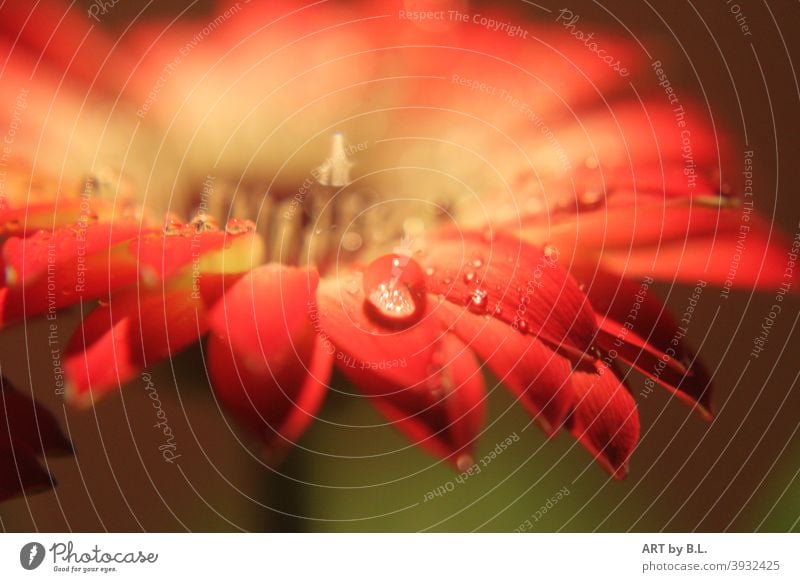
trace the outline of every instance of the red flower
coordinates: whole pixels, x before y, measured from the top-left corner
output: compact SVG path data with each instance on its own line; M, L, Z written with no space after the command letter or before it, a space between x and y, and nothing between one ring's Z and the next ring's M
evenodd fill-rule
M188 21L167 28L140 23L113 51L100 29L68 18L70 35L49 12L28 20L27 8L9 7L0 22L45 64L38 68L19 51L9 51L11 80L32 74L38 90L62 109L54 118L32 95L26 105L34 139L20 136L20 158L37 166L13 173L0 215L8 238L2 250L7 276L0 297L0 324L5 325L81 302L99 300L65 349L70 402L87 404L130 380L144 369L208 335L205 352L211 383L222 404L276 456L298 439L318 411L335 364L409 440L460 468L467 468L485 419L485 365L549 435L568 429L614 477L623 477L640 432L637 410L626 384L632 367L708 417L711 413L709 378L683 340L684 333L648 288L653 279L769 288L779 280L783 247L742 197L720 182L721 141L699 109L686 98L677 109L661 95L626 94L629 82L557 26L526 25L529 37L505 38L475 22L426 23L400 18L396 2L304 7L274 2L225 9L204 28ZM44 160L67 175L108 162L138 174L145 205L132 201L125 178L95 172L79 189L63 180L45 180L41 197L28 187ZM170 215L163 224L155 210L177 186L203 183L198 215L186 225ZM635 70L642 60L629 43L604 35L605 50ZM322 167L320 145L336 128L369 144L349 156L341 133ZM95 118L72 98L81 94L103 112ZM76 85L56 93L56 79L65 73ZM749 233L745 249L736 244L744 223ZM349 175L355 159L362 175L352 184ZM519 21L516 15L497 13L496 22ZM47 42L54 30L69 48ZM81 55L76 65L64 55L74 48ZM232 217L220 231L212 218Z

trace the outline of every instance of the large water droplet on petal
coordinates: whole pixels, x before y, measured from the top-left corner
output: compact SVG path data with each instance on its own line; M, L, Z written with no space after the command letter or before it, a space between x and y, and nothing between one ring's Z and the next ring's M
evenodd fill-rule
M368 316L378 324L393 328L404 328L418 321L424 313L426 297L425 275L418 263L408 255L388 254L373 261L365 270L363 276L363 286L365 294L364 308Z

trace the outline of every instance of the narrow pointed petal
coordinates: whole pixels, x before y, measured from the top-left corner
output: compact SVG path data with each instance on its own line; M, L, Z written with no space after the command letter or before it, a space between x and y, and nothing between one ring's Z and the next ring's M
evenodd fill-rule
M57 0L33 3L4 3L0 9L0 36L5 36L13 41L13 52L27 51L40 67L46 67L72 81L78 80L87 87L99 85L116 95L126 83L129 68L120 67L125 60L123 51L115 50L113 39L105 35L103 27L97 26L103 16L101 12L102 4L90 5L86 15L72 9L71 5Z
M653 281L652 277L646 276L640 281L636 282L590 265L576 266L572 273L586 285L586 292L598 314L600 333L597 344L608 353L615 349L621 359L655 382L666 388L691 407L697 405L698 412L706 418L710 418L712 409L712 389L710 377L704 366L696 357L685 341L686 330L679 328L675 320L650 287Z
M3 254L6 271L6 286L0 293L0 328L22 319L35 316L83 301L107 298L111 292L134 282L138 275L135 257L127 252L124 242L138 235L138 226L131 224L87 224L60 229L52 233L43 230L27 238L11 238L3 245Z
M471 351L454 336L446 335L438 343L438 357L442 359L432 367L426 383L405 387L397 387L393 394L373 398L371 402L410 442L423 448L433 455L446 460L461 470L472 464L477 438L483 426L485 415L485 387L480 368Z
M242 275L236 271L249 268L253 255L260 259L261 238L256 235L231 236L221 232L201 232L187 237L149 234L139 239L125 243L120 251L127 257L141 255L134 265L142 275L144 285L117 292L109 301L97 306L83 322L70 341L65 356L68 384L67 397L73 402L86 405L134 378L141 370L173 355L205 336L209 328L208 311ZM156 269L163 256L163 277Z
M67 381L66 398L74 404L87 406L136 377L140 371L176 353L202 338L208 330L206 308L200 296L192 293L191 287L183 284L162 291L144 292L134 288L116 297L110 302L99 305L86 317L70 340L64 358Z
M596 332L595 317L588 300L567 271L558 264L559 250L555 247L539 248L509 236L501 234L489 237L473 232L434 237L427 241L421 261L431 274L427 282L429 292L441 295L454 304L467 307L476 314L485 314L511 325L514 329L538 338L557 350L579 360L586 359Z
M695 284L700 280L728 289L773 290L787 281L785 274L791 243L762 219L752 218L746 231L732 230L718 233L712 236L696 237L657 246L637 246L628 251L606 252L601 257L603 267L631 278L649 275L658 279Z
M258 235L247 230L237 234L215 230L199 232L192 232L189 227L181 227L180 233L166 236L160 232L147 235L130 242L130 253L138 258L138 264L143 282L148 286L155 287L160 283L190 265L196 272L239 273L249 270L263 261L264 254L262 238Z
M627 475L628 460L638 441L640 427L636 405L627 390L611 370L599 364L597 373L577 371L572 375L572 385L575 395L575 399L571 413L565 425L575 437L615 479L621 479Z
M208 368L214 392L226 408L249 432L263 440L268 461L277 461L292 443L297 441L318 412L323 400L332 367L332 357L310 323L310 315L315 309L314 293L318 282L316 271L269 264L258 268L243 277L229 289L211 311L209 319L211 331L207 345Z
M572 367L568 360L554 352L537 339L513 330L509 325L493 318L487 318L476 315L463 308L446 303L439 306L437 314L444 325L457 335L519 400L532 417L549 434L553 434L562 424L572 405L572 393L570 382Z

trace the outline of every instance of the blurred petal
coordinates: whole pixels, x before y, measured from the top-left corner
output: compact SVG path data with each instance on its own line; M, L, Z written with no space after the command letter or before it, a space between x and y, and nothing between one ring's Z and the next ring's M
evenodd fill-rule
M135 281L138 273L135 257L127 252L124 242L138 235L138 226L130 223L113 224L79 224L53 232L41 231L27 238L9 238L3 246L3 256L6 269L6 287L0 290L0 328L21 319L38 315L83 301L108 298L112 291Z
M211 330L207 346L207 363L214 391L227 410L252 433L263 440L268 458L273 461L278 459L292 443L297 441L318 412L325 394L332 365L331 355L316 335L309 319L309 314L314 311L314 293L319 279L316 271L269 264L256 268L233 285L211 311L209 319Z
M569 379L573 368L568 360L556 354L536 338L516 332L507 324L495 319L478 316L448 303L438 306L438 314L443 324L456 334L487 366L499 380L518 397L521 403L542 428L549 434L553 434L560 427L572 404L572 393Z
M174 354L202 338L208 330L205 306L198 295L192 293L191 287L180 285L173 288L146 293L134 288L115 297L110 302L99 305L85 318L67 346L64 361L68 381L66 396L73 404L90 405L109 392L120 387L133 378L142 370Z
M468 307L474 314L487 314L545 342L551 347L579 360L589 358L585 353L591 348L596 329L595 317L588 300L567 271L557 264L559 250L554 247L539 248L503 234L488 237L472 232L433 237L428 241L421 262L429 268L428 288L431 293L443 295L449 302Z
M402 330L369 314L365 309L365 295L360 271L342 275L339 281L326 280L321 283L318 295L319 309L318 320L323 338L336 347L336 364L389 420L414 443L458 466L470 456L484 417L484 383L479 367L472 353L455 337L447 333L435 315L431 299L421 306L421 316Z
M684 338L687 330L681 330L667 309L655 295L650 286L652 279L647 278L637 283L600 269L594 270L591 266L586 268L576 267L575 274L578 279L585 282L588 295L595 309L606 318L599 316L601 333L597 341L605 351L616 350L620 358L654 381L665 387L690 406L698 405L698 411L708 419L711 414L711 381L705 368L687 345Z
M34 400L15 390L7 380L0 378L0 502L12 497L44 491L54 486L55 482L36 457L46 454L67 454L72 452L71 444L61 431L55 418L43 407Z
M579 441L614 478L621 479L627 475L629 458L638 441L639 433L639 419L635 403L627 390L611 370L598 365L598 373L576 371L572 377L572 385L575 395L575 399L571 413L565 425Z
M762 219L753 216L748 223L740 223L746 231L730 229L711 236L699 236L659 246L636 246L627 251L607 252L602 255L602 264L606 269L631 277L652 276L663 280L695 284L700 280L729 289L736 288L769 291L786 282L784 273L787 263L790 246L785 237Z

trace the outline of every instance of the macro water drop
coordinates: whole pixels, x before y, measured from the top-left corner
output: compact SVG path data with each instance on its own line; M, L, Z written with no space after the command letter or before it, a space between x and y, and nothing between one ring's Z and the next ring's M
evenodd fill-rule
M425 275L418 263L408 255L388 254L375 260L364 270L362 283L365 295L364 308L368 317L378 324L395 329L408 327L420 319L425 311L426 296Z

